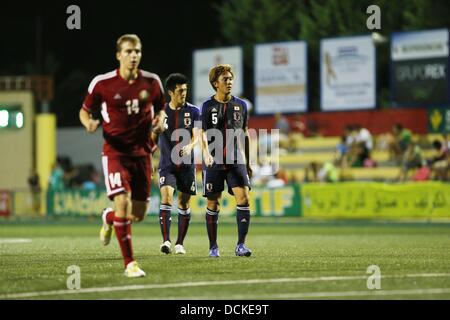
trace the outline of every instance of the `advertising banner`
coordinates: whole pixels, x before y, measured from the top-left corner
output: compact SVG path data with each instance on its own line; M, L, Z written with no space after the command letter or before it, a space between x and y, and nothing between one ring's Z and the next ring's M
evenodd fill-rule
M423 182L419 183L392 184L370 183L306 184L301 186L301 194L304 217L338 218L429 218L450 217L450 184L436 182Z
M66 191L50 191L48 194L48 214L58 216L98 216L103 208L112 206L112 203L107 199L105 190L86 191L78 190L68 190ZM252 188L250 195L250 206L252 215L261 216L301 216L300 193L298 185L289 185L284 187L271 189L261 188ZM236 214L236 206L234 197L229 194L225 191L222 195L220 216L232 216ZM197 196L193 196L190 203L192 215L197 216L204 216L206 205L206 199L199 194ZM157 187L153 185L149 208L147 214L154 216L159 215L160 195ZM176 211L176 206L174 206L174 214Z
M374 108L376 104L376 62L375 47L373 42L371 36L356 36L354 37L349 37L326 39L321 40L321 109L325 111L353 110Z
M4 190L0 190L0 216L4 216L6 217L11 215L12 208L11 207L11 193L8 191Z
M450 79L448 75L449 50L448 46L449 34L447 29L440 29L424 31L393 33L391 44L391 91L393 103L399 106L416 106L443 105L450 102L449 97L450 93L449 89Z
M450 133L450 107L444 108L440 108L432 107L428 109L428 133Z
M301 41L287 42L278 43L260 44L255 47L255 78L254 82L255 90L255 109L257 114L272 114L276 112L286 113L303 112L307 111L307 46L305 42Z
M223 47L225 48L203 49L194 51L193 56L193 103L201 108L202 103L215 94L215 93L209 81L209 72L212 67L218 64L231 64L235 76L232 94L239 97L242 95L243 89L243 56L241 47Z

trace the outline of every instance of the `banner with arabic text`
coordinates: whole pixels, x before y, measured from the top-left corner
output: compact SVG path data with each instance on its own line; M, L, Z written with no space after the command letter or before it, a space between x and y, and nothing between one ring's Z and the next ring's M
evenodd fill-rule
M301 195L304 217L340 218L435 218L450 217L450 184L435 182L422 182L418 183L393 184L371 183L348 183L326 184L306 184L301 186Z

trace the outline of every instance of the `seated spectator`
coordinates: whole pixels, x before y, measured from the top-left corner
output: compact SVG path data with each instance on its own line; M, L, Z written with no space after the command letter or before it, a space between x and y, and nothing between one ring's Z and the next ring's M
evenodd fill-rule
M362 145L357 143L358 132L355 125L347 125L345 128L345 133L347 150L346 163L347 167L362 167L363 163L360 156L363 152Z
M410 170L419 169L426 166L426 161L423 156L423 152L417 142L411 141L408 146L403 156L402 163L399 175L398 180L399 181L403 182L407 180Z
M364 164L368 158L369 159L370 159L370 155L373 148L373 141L372 136L369 131L368 129L364 128L359 124L355 124L354 126L356 133L355 138L355 142L360 145L359 146L359 154L358 152L359 161Z
M279 129L279 142L280 148L285 150L289 149L289 141L288 137L290 128L289 123L286 117L285 117L278 112L275 115L275 129Z
M302 120L300 115L296 115L293 119L290 125L290 131L288 135L289 145L289 151L293 152L301 147L301 143L302 139L306 136L306 126Z
M341 136L341 141L336 147L336 151L335 160L341 168L342 167L346 167L347 165L347 157L349 149L348 145L346 143L347 138L346 135L342 135L344 136Z
M253 166L252 171L253 169L253 175L251 181L252 185L259 186L265 185L269 181L270 177L274 175L274 172L271 164L270 163L269 159L265 158L259 158L257 164Z
M318 177L319 181L324 182L338 182L339 176L338 171L334 164L333 163L328 161L329 162L325 162L318 173Z
M288 183L287 178L285 172L281 169L278 171L277 171L275 175L274 174L268 182L267 180L266 187L269 188L277 188L285 186Z
M353 125L351 124L349 125L347 125L344 130L344 134L346 138L346 140L345 142L348 148L349 149L350 149L355 141L356 136L356 132Z
M393 126L392 131L392 136L389 142L388 146L390 157L390 159L397 161L397 163L401 162L403 155L407 149L412 139L412 135L411 131L403 127L401 124L398 123Z
M448 134L446 133L444 133L443 136L444 143L443 144L444 148L447 150L448 153L450 150L450 139L448 138Z
M29 178L28 179L28 184L30 188L31 193L32 207L34 213L39 213L41 205L41 192L40 179L38 173L33 169L30 174Z
M49 190L56 191L60 191L65 189L64 172L64 171L59 163L58 162L54 164L49 180Z
M428 159L428 165L431 169L431 174L434 180L438 180L445 181L447 180L447 176L449 165L449 160L450 154L449 149L438 140L434 140L432 144L435 154L432 158Z
M89 166L89 168L90 170L88 179L82 182L81 187L84 190L93 191L97 189L99 185L100 180L100 176L98 172L95 168L94 166Z
M318 177L318 173L320 169L320 164L317 162L313 161L306 166L304 172L304 182L308 183L309 182L317 182L319 181Z
M317 162L311 162L305 169L305 177L304 175L305 182L337 182L339 179L338 170L332 162L326 162L322 165Z

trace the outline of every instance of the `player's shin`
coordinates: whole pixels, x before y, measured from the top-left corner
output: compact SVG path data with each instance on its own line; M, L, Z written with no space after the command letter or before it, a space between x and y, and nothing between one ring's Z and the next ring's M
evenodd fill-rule
M125 267L134 260L133 257L133 253L131 235L131 222L129 219L125 218L114 217L114 228L124 260Z
M176 243L176 244L180 244L182 245L188 229L191 215L190 214L190 208L189 208L185 210L178 208L178 237Z
M159 217L160 223L161 233L163 238L163 242L169 241L170 243L170 235L171 215L171 205L165 204L161 204L160 207Z
M219 211L214 211L207 208L205 218L206 216L206 224L208 236L210 244L210 249L216 247L217 247L217 233L218 219L218 215Z
M248 232L249 225L250 221L250 209L248 205L244 205L242 206L237 206L237 212L236 216L238 231L238 244L245 243L245 239Z

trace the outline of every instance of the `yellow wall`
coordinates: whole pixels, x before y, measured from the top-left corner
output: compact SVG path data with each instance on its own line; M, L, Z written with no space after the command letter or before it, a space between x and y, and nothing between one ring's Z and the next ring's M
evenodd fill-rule
M27 180L30 174L33 164L33 129L34 107L33 94L28 91L15 91L13 92L0 92L0 106L3 104L21 104L24 115L24 127L20 129L0 129L0 189L23 189L28 188Z
M53 114L38 114L36 117L36 168L40 178L41 187L44 191L47 189L48 183L52 168L56 161L56 116Z

